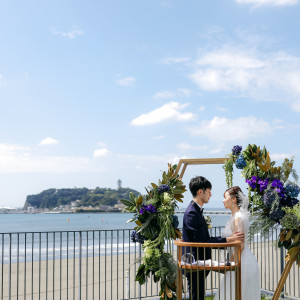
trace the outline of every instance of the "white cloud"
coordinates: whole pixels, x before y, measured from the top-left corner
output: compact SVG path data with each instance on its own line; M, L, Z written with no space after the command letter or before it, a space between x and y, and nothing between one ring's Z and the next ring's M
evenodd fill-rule
M211 120L207 120L202 122L198 127L189 128L190 134L197 136L203 136L213 141L221 142L234 141L245 140L258 137L264 136L271 133L272 129L271 125L267 122L263 120L258 119L252 116L247 117L243 117L236 119L231 119L215 117Z
M287 6L299 4L297 3L300 1L296 0L236 0L237 3L242 4L252 4L257 7L266 5L267 6Z
M176 90L171 90L161 91L155 94L154 97L156 99L176 98L189 97L192 93L192 91L186 88L179 88Z
M31 150L31 148L29 147L22 146L18 145L6 144L0 144L0 153L3 155L7 155L12 152L23 151L24 153Z
M190 143L183 142L178 144L177 143L177 148L184 151L187 150L206 150L207 148L207 146L206 145L200 146L195 146L188 144Z
M194 65L195 71L190 75L190 79L199 86L200 90L211 91L221 91L229 93L234 96L238 97L242 96L249 97L264 101L282 101L287 103L294 110L300 112L300 57L292 56L283 52L275 53L260 53L255 50L227 45L217 50L200 52L200 54Z
M68 37L66 38L72 39L79 35L83 35L84 33L84 31L78 29L74 29L68 32L59 31L56 27L52 27L51 30L52 33L56 35L59 35L63 37Z
M109 150L106 148L100 148L102 149L98 149L94 150L93 156L96 158L102 157L107 155L109 154Z
M197 109L201 112L205 110L205 106L201 106Z
M54 139L50 137L48 137L44 139L38 144L41 146L55 145L59 143L59 141Z
M90 158L84 157L66 156L62 157L60 156L51 156L39 155L31 148L22 146L5 144L0 144L0 172L3 173L54 173L77 172L92 171L99 171L100 169Z
M131 168L133 164L134 165L139 167L143 166L143 169L152 170L150 169L152 168L148 169L150 164L151 165L153 169L153 165L158 164L159 166L163 165L167 166L167 163L176 164L178 164L179 160L185 158L189 158L188 156L184 156L180 157L174 154L156 155L148 155L134 154L130 154L119 153L116 158L120 161L119 165L121 165L126 168Z
M136 81L134 77L130 76L128 77L121 78L116 80L116 83L121 86L129 86L133 85Z
M173 64L182 63L186 63L190 61L190 58L188 57L167 57L162 59L158 62L162 64L168 64L166 65Z
M177 102L170 102L148 113L144 114L143 114L136 118L131 121L131 125L136 126L143 126L152 125L171 120L182 122L186 122L191 121L195 119L196 115L190 112L181 112L188 104L189 103L183 104L181 104Z

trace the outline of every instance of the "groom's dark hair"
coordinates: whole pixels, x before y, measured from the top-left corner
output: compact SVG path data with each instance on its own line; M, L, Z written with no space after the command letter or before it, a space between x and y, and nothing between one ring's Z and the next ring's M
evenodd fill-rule
M204 191L207 189L211 189L212 187L212 186L211 182L206 179L205 177L201 176L197 176L191 179L189 184L189 188L194 198L196 196L199 189L201 189Z

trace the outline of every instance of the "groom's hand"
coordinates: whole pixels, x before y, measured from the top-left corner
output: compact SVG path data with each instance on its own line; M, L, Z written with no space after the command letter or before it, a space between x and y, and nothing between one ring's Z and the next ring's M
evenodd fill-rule
M234 233L230 236L226 238L227 243L228 242L232 242L237 241L237 240L242 242L243 244L244 240L244 233L238 231Z

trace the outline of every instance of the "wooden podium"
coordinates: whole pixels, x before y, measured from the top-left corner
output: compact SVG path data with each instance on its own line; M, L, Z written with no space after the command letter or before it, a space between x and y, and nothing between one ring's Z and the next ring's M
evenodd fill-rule
M183 286L183 274L195 272L195 277L197 273L199 271L207 272L205 271L214 271L219 273L234 272L235 280L235 300L241 300L241 242L238 241L230 243L197 243L185 242L181 240L175 240L174 243L177 247L177 299L182 300ZM182 262L182 256L184 251L183 246L185 249L206 248L210 248L216 251L221 251L225 248L229 248L229 247L234 249L233 261L229 267L224 264L210 265L187 264Z

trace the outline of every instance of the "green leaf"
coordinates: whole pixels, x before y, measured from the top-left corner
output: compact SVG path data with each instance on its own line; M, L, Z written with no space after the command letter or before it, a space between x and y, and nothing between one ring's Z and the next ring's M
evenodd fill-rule
M166 172L164 171L162 176L163 180L163 181L166 185L168 181L168 178Z
M135 221L135 219L131 219L126 222L127 223L129 223Z
M158 187L155 183L151 183L152 187L154 188L158 188Z
M136 196L132 193L130 193L129 196L129 201L131 201L134 205L135 203Z
M139 282L140 285L141 283L141 285L145 283L146 279L145 273L145 269L146 269L144 264L141 264L138 269L137 271L136 278L135 280Z
M143 196L141 196L137 199L136 203L136 207L138 207L143 201Z
M131 202L131 201L124 199L119 200L126 206L130 207L134 205L136 204Z
M143 226L142 225L141 221L138 220L134 222L139 226Z

